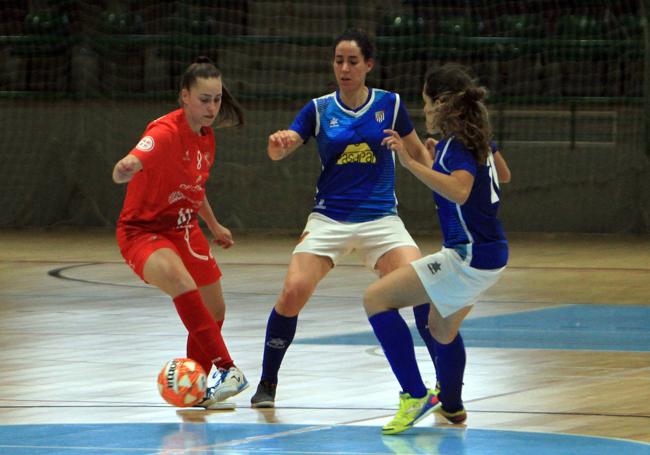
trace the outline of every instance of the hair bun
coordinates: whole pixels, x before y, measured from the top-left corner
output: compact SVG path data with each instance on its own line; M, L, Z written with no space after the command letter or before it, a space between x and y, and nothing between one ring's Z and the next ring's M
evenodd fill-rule
M481 101L487 96L487 90L483 87L480 86L476 87L469 87L464 90L461 96L463 96L471 101L475 101L476 102Z

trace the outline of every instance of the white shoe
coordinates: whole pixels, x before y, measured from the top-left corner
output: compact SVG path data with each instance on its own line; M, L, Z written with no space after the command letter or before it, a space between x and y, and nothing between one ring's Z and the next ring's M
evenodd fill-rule
M212 375L211 379L217 379L213 386L207 388L205 398L197 405L208 409L235 409L234 403L225 402L225 400L239 393L247 388L249 384L242 371L234 366L227 370L223 370L217 369Z

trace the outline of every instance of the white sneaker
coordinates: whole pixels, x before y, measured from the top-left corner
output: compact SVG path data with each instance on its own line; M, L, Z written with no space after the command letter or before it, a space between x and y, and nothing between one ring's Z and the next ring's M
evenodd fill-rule
M213 386L207 388L205 398L198 405L207 409L235 409L234 403L225 402L225 400L239 393L247 388L249 384L242 371L234 366L227 370L223 370L217 369L212 375L211 379L217 379Z

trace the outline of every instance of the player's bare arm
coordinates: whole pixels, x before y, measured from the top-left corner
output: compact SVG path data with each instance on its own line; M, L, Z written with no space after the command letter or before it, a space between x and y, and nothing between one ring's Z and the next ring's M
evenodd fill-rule
M129 154L116 163L115 168L114 166L112 177L114 182L119 184L129 182L137 172L139 172L143 167L141 162L138 158L131 154Z
M275 161L285 158L302 145L303 141L299 134L297 132L290 130L279 130L269 136L268 140L267 151L269 158Z
M425 165L414 158L407 149L404 141L396 131L392 130L385 130L389 134L381 143L387 146L397 153L400 163L431 189L447 199L461 205L465 203L471 193L474 177L468 172L464 170L455 171L448 175L439 172L432 169L430 165Z
M501 183L507 183L511 181L511 172L501 152L494 154L494 159L499 181Z
M405 144L406 149L413 159L427 167L431 167L433 163L433 155L421 141L415 129L412 132L402 138ZM384 130L388 132L393 130Z
M198 212L199 216L205 221L211 233L214 238L214 242L223 248L228 249L235 244L231 231L227 228L219 223L216 218L207 197L204 197L204 200Z

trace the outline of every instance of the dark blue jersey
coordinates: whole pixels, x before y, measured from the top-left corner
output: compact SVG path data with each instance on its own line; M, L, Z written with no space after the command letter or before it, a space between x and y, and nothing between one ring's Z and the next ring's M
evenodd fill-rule
M343 105L337 92L314 99L301 110L289 128L298 133L305 142L313 135L316 139L323 171L318 179L314 210L338 221L362 222L397 213L397 202L394 190L395 178L395 158L393 152L380 144L386 135L382 130L395 129L403 137L413 131L413 126L398 94L371 88L367 101L355 111Z
M447 175L457 170L465 170L474 176L474 181L470 195L462 206L433 192L444 240L444 246L455 249L469 262L470 266L480 269L497 269L506 265L508 258L508 246L502 226L497 217L499 207L500 193L497 172L491 152L486 163L478 164L470 151L459 141L452 137L439 141L436 147L436 157L432 169ZM492 152L497 153L495 145Z

